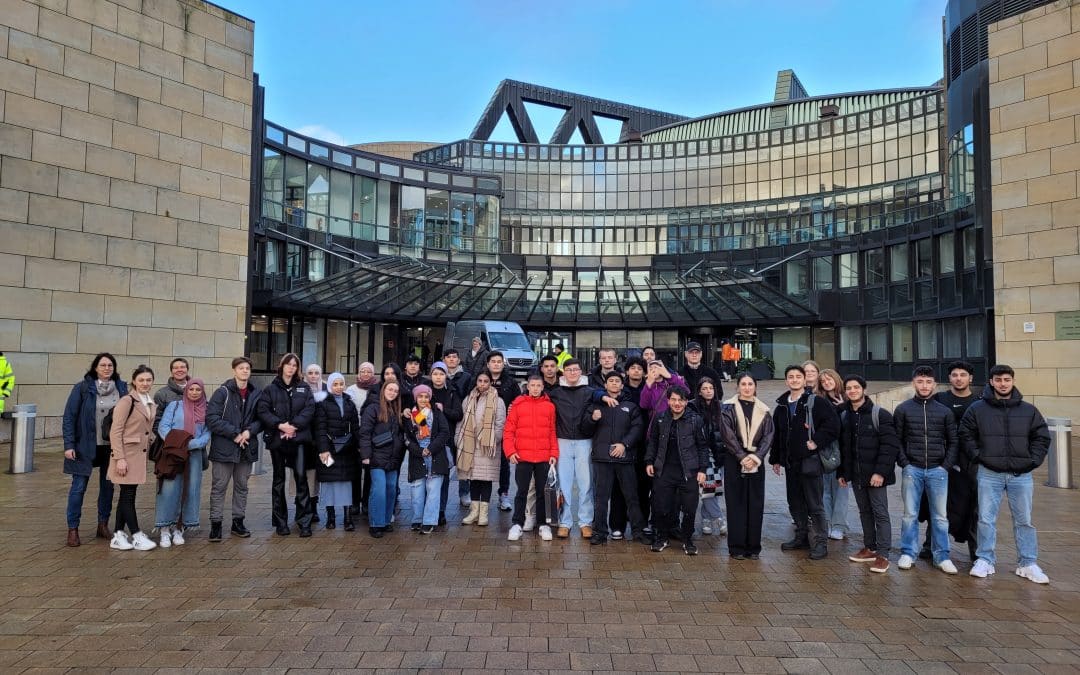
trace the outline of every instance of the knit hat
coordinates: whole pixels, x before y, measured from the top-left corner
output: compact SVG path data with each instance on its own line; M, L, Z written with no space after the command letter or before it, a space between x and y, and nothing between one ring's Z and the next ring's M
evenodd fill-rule
M426 394L430 397L432 394L432 390L429 386L422 384L416 386L412 389L412 393L414 398L421 394Z
M444 373L448 373L448 368L446 364L442 361L437 361L432 364L431 368L433 372L436 369L442 370Z

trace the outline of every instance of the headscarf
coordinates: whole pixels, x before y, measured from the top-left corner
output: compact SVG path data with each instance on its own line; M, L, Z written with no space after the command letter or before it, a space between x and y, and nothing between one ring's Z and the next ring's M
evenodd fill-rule
M188 380L184 387L183 394L183 408L184 430L193 436L196 435L196 427L200 424L205 424L205 420L207 405L207 400L205 390L205 386L203 380L198 378L193 378ZM203 393L200 399L196 401L192 401L188 396L188 389L193 385L198 385L203 389Z
M345 377L339 372L332 372L326 379L326 387L328 394L334 398L339 408L342 415L344 415L344 393L340 394L334 394L332 390L332 385L336 380L340 379L344 385L345 381Z
M375 374L375 367L373 363L369 362L363 362L360 365L356 378L356 384L360 389L369 390L377 384L379 380L378 375ZM363 376L359 373L366 367L370 367L372 374L367 376Z

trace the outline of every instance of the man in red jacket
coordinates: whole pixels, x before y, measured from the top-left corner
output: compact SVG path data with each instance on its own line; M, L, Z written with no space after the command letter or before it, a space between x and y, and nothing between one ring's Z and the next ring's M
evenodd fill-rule
M511 406L507 416L503 434L503 450L510 463L514 465L517 490L514 501L513 524L508 536L509 541L517 541L521 538L525 521L526 500L531 483L534 479L538 488L546 483L548 466L554 466L558 460L559 451L555 427L556 414L554 405L544 391L544 379L538 372L528 377L527 393L516 398ZM541 540L552 541L551 527L546 524L544 499L537 499L536 504L536 514Z

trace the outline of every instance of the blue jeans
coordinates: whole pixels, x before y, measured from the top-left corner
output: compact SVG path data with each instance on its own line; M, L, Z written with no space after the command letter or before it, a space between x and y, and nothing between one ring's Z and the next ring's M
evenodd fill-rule
M996 524L1003 493L1007 496L1013 523L1014 534L1020 567L1036 564L1038 552L1037 533L1031 522L1031 512L1033 489L1033 480L1030 472L1018 476L1008 473L999 473L980 465L977 474L979 511L978 518L978 539L976 555L990 563L995 565Z
M936 565L949 558L948 524L946 511L947 503L948 472L942 467L923 469L910 464L903 468L902 496L904 504L901 538L901 554L916 558L919 550L918 533L918 514L923 491L927 493L931 516L932 546L933 560Z
M848 520L848 510L850 495L850 488L840 488L836 472L823 474L824 491L823 496L824 509L830 528L837 528L847 533L849 529Z
M431 477L409 482L412 489L412 523L420 522L424 525L438 526L441 489L447 477L440 475L432 475Z
M162 481L161 487L156 496L155 528L181 524L187 528L195 528L199 526L204 449L191 450L186 467L187 484L185 489L184 476L178 476L174 479ZM182 520L177 520L180 518L181 498L183 498L183 507Z
M559 517L559 526L569 528L573 526L574 516L572 502L574 485L577 489L577 518L579 526L591 526L594 515L594 505L592 491L591 464L591 439L572 440L566 439L558 439L559 457L557 468L560 485L565 497L565 502Z
M388 525L390 517L394 512L396 504L397 493L398 471L389 471L378 468L372 468L370 472L371 482L371 488L369 502L369 527L384 527Z
M72 483L69 491L66 518L69 528L78 528L81 520L81 512L85 494L91 476L72 475ZM98 522L107 522L110 518L115 485L107 479L107 467L101 467L97 469L99 473Z

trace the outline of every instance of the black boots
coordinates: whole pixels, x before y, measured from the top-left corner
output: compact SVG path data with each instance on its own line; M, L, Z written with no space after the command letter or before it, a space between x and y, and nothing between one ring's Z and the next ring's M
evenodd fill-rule
M812 547L809 557L812 560L821 560L827 557L827 544L819 544Z
M211 542L220 542L222 539L222 521L211 521L211 525L208 540Z
M351 511L349 507L343 507L343 529L348 532L351 532L355 530L355 525L352 516ZM332 517L333 509L332 507L327 507L328 517Z
M236 518L234 517L232 521L231 533L239 537L244 538L250 537L251 533L244 525L244 518Z
M793 540L781 544L781 550L785 551L811 549L809 541L807 539L796 536Z
M310 499L312 511L312 523L316 523L320 522L320 518L318 514L318 504L319 500L317 496ZM327 522L329 523L329 519Z
M336 512L334 507L326 507L326 512L325 529L329 530L336 529ZM348 519L348 513L346 509L346 522Z

